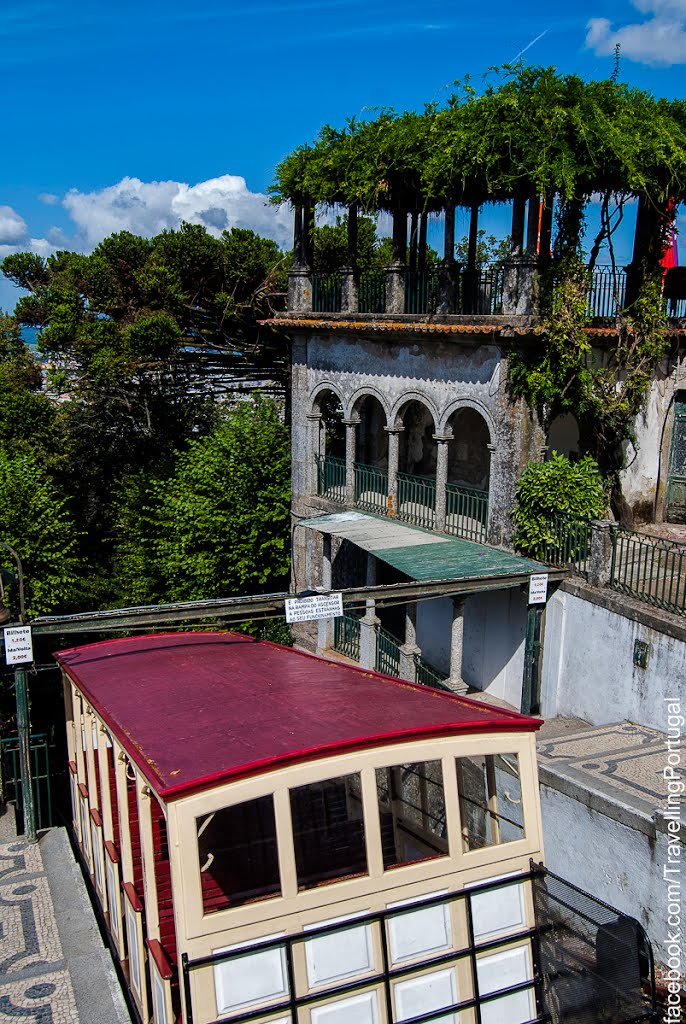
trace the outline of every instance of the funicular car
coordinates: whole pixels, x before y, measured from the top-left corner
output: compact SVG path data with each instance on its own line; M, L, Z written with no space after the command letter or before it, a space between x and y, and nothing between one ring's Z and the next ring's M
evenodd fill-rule
M385 1024L436 1021L446 1024L515 1024L546 1019L546 985L560 966L560 915L546 926L557 942L554 957L546 948L538 909L557 897L549 884L541 900L542 836L534 743L539 720L238 634L205 632L131 637L74 648L57 654L64 678L74 830L140 1019L160 1024L258 1021L273 1024ZM642 1003L634 932L627 951L620 947L620 972L632 969L626 1021ZM590 934L584 951L575 925L563 946L570 962L594 958L597 932ZM584 974L576 964L561 998L580 1000L572 982ZM626 981L612 981L613 1007ZM583 999L592 1003L600 997L585 984ZM597 922L614 927L615 912Z

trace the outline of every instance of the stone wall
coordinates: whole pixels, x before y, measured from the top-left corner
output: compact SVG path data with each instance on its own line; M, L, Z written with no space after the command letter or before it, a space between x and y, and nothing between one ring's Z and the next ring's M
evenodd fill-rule
M664 699L683 692L683 681L686 676L686 625L670 614L660 612L622 595L570 581L563 584L549 600L546 613L542 671L542 717L578 717L596 726L626 720L665 731ZM635 641L648 642L649 650L647 669L634 664Z

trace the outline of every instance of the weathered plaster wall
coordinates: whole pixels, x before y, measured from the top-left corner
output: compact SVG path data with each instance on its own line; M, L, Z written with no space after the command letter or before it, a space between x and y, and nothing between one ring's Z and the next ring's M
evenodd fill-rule
M526 598L517 589L470 596L465 600L462 673L469 686L485 691L519 708L521 703L526 625ZM447 675L450 667L450 635L452 616L452 600L447 598L419 602L417 608L417 641L426 660L433 666Z
M511 535L510 513L517 479L529 459L540 459L546 441L539 424L523 401L512 402L507 389L507 356L491 336L479 336L479 340L447 340L430 336L419 340L319 333L293 336L292 408L294 501L314 490L313 454L317 449L317 430L312 417L319 391L330 389L340 396L346 419L354 415L364 394L375 395L385 411L388 427L397 423L409 401L420 401L431 411L434 432L444 434L451 416L459 408L470 408L480 413L487 425L492 446L490 477L493 541L507 543Z
M546 865L550 870L627 914L638 919L650 936L657 961L665 962L664 943L667 933L667 889L663 876L663 868L668 862L666 832L652 828L647 821L645 831L615 819L543 783L540 790Z
M542 675L542 714L544 718L559 716L581 718L596 726L626 720L664 731L664 697L683 694L686 675L686 627L670 622L674 616L662 616L663 626L659 614L610 592L596 592L574 584L575 593L570 593L566 584L549 599L546 614ZM648 667L642 670L633 664L634 644L637 639L650 644Z
M674 366L665 364L653 379L646 401L644 410L636 420L636 446L628 443L626 453L627 465L621 476L623 493L638 522L647 523L661 520L667 478L672 425L671 420L674 396L677 391L686 389L686 360L681 360Z

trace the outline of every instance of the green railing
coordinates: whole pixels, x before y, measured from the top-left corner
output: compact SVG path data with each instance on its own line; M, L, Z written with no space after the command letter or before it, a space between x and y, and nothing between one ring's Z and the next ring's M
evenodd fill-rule
M374 466L355 462L354 466L355 478L355 506L371 512L386 513L388 506L388 476L386 471Z
M386 306L386 272L370 272L360 275L358 298L358 308L361 313L384 313Z
M435 517L436 485L433 479L415 476L399 472L397 476L398 484L398 499L397 518L404 521L428 528L433 528Z
M485 543L487 536L488 512L488 492L480 489L460 485L446 484L446 517L445 532L465 538L479 543Z
M595 318L614 319L624 307L626 287L626 270L621 267L614 268L610 266L595 266L592 272L588 286L586 315Z
M334 618L334 650L354 661L359 662L360 652L360 620L352 616L344 615Z
M328 456L317 456L317 494L330 500L341 503L345 503L346 473L346 464L344 459Z
M446 690L450 692L450 687L446 684L444 676L422 659L420 655L414 655L415 673L415 682L419 684L433 688Z
M424 314L435 310L437 299L437 275L435 271L425 270L421 271L404 271L404 313L409 314Z
M686 549L677 542L671 542L662 538L614 528L613 533L613 545L610 586L614 589L657 607L680 614L686 613Z
M393 676L398 677L400 673L400 643L394 636L380 627L377 627L376 634L376 654L375 667L376 671Z
M502 311L503 283L503 269L501 265L495 264L482 266L473 271L469 271L463 268L459 268L459 280L458 313L465 315L499 315Z
M312 312L340 312L342 303L342 279L340 274L334 273L314 273L312 277Z
M43 734L34 734L30 739L31 770L35 812L37 829L49 828L53 824L50 772L47 736ZM0 740L0 745L2 756L2 784L4 801L15 803L17 825L21 827L23 820L23 791L20 766L19 737L8 737Z
M543 561L550 565L572 568L577 574L587 577L590 564L591 554L592 520L582 517L557 514L548 521L549 539L542 547L538 556Z

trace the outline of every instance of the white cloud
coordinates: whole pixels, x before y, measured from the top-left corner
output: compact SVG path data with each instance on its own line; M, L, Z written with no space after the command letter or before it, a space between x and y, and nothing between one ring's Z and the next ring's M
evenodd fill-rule
M15 246L25 244L29 241L29 230L27 224L23 219L12 207L6 206L0 206L0 246Z
M249 192L244 178L233 175L225 175L192 185L174 181L144 182L134 177L126 177L116 184L87 194L72 188L64 198L62 204L75 224L82 248L90 249L113 232L125 230L148 237L167 229L177 228L184 221L204 225L211 234L219 235L222 230L237 227L251 228L260 234L272 238L284 246L290 246L292 237L292 215L288 209L269 206L265 194Z
M668 66L676 64L686 63L686 0L633 0L633 5L642 13L648 16L645 20L614 28L611 22L604 18L591 19L587 26L586 46L599 55L612 55L617 44L621 47L621 56L640 63Z

